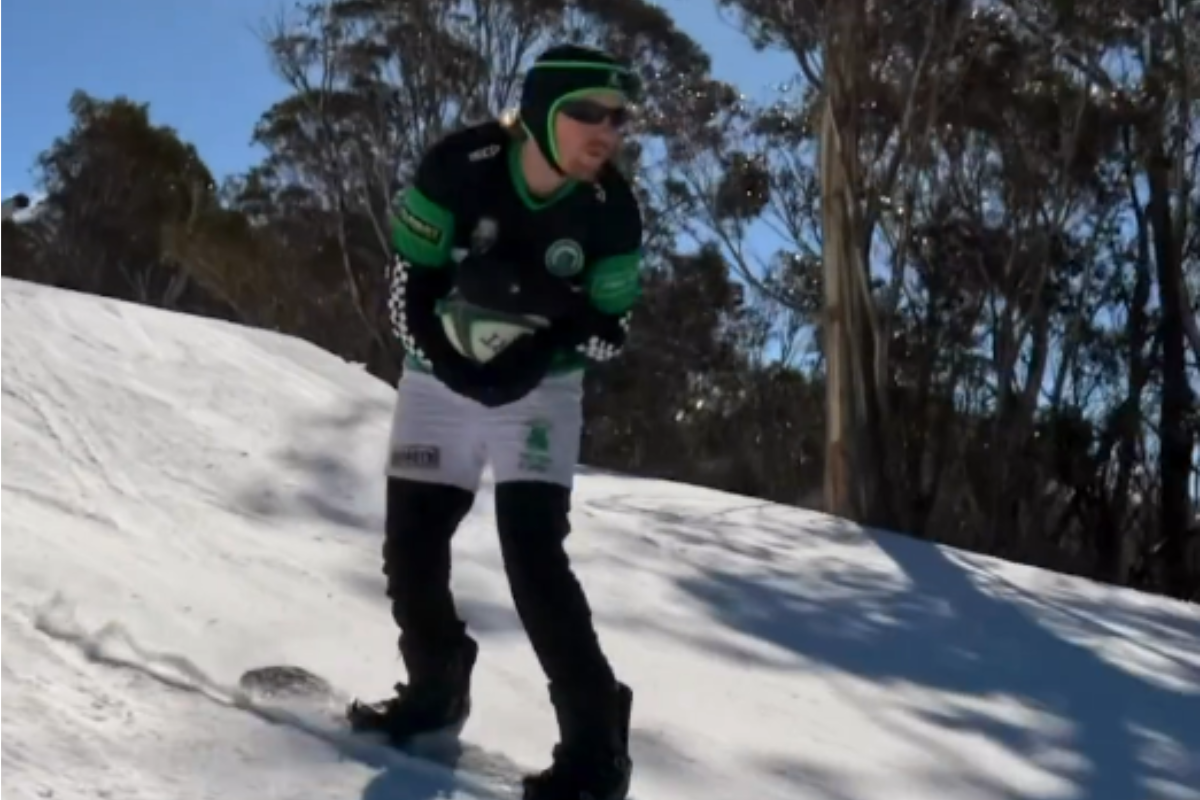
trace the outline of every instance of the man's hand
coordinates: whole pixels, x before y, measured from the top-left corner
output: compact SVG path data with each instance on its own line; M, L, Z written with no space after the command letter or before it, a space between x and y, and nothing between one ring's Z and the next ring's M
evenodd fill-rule
M483 383L478 366L459 357L457 358L444 358L431 362L432 372L435 378L456 393L465 397L475 399L480 387Z
M481 382L476 398L480 403L489 407L503 406L517 401L528 395L546 377L555 352L554 343L544 330L520 338L486 364L481 366Z
M528 395L546 376L555 351L553 342L543 330L519 339L486 364L477 364L460 356L443 358L432 362L432 372L435 378L456 393L490 408L511 404Z
M563 279L542 271L531 270L526 273L513 264L487 255L471 254L456 266L455 287L463 299L478 306L507 313L539 315L553 320L571 316L577 307L586 300L580 288Z

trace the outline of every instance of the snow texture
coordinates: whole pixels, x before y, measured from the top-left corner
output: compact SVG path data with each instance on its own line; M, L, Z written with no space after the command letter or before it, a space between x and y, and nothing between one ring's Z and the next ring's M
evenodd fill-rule
M374 699L402 677L380 569L383 476L392 388L308 343L266 332L5 280L3 340L3 745L4 799L229 800L478 800L490 796L467 780L338 736L327 715L280 715L239 699L238 678L247 669L274 664L298 664L326 678L340 692ZM1195 607L858 528L821 514L664 482L582 469L569 546L619 675L634 685L634 795L641 800L1200 800L1200 615ZM461 610L482 642L473 715L462 736L498 762L543 767L556 735L544 681L512 608L494 535L491 487L486 485L455 544L455 586Z

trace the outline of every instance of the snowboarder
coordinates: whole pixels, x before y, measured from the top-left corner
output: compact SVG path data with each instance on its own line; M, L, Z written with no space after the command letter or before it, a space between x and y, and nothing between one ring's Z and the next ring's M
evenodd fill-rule
M407 355L398 390L390 447L384 570L408 679L391 699L351 706L350 718L357 728L385 732L395 741L462 726L470 711L470 683L478 649L456 612L450 588L451 538L472 505L487 458L495 476L495 513L501 550L516 609L547 678L561 736L548 769L525 778L526 800L624 800L630 783L628 735L633 691L617 679L599 643L587 600L565 553L573 475L581 442L583 370L620 354L640 288L641 212L631 187L613 164L638 83L630 68L604 51L564 44L542 53L525 78L516 120L493 121L448 134L425 153L412 180L395 204L392 234L395 255L389 313ZM518 340L485 365L466 359L449 343L437 315L439 301L453 294L485 309L543 316L554 324Z

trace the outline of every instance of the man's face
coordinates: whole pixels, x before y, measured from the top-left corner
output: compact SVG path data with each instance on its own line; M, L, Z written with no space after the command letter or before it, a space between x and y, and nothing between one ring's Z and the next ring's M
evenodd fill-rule
M627 117L625 98L619 92L599 91L573 98L561 106L555 120L555 130L561 166L568 175L581 180L593 180L605 162L613 156L622 141L621 129Z

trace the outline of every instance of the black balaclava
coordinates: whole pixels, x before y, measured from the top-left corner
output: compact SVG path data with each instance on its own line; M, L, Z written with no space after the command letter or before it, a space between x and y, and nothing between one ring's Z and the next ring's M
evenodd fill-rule
M533 138L550 165L559 172L563 172L558 156L554 133L554 122L558 105L577 95L601 89L608 89L624 93L630 102L636 102L639 84L636 77L628 67L609 54L599 50L575 45L561 45L550 48L540 55L525 77L521 99L520 118L527 135Z

